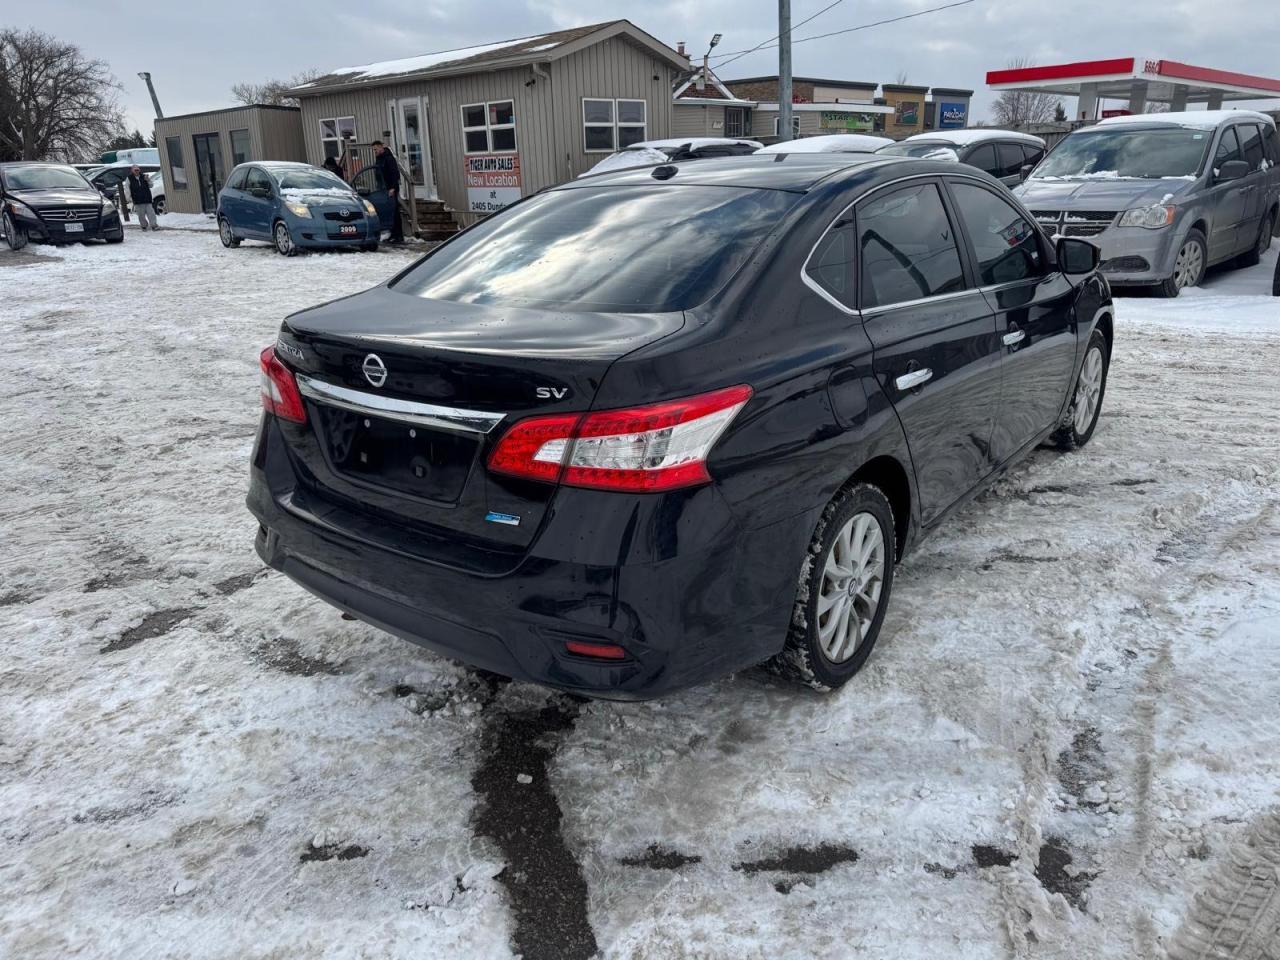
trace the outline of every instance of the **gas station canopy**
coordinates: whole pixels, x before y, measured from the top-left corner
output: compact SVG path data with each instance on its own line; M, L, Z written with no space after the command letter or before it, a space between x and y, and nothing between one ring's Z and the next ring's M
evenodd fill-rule
M1036 92L1079 96L1077 119L1092 119L1098 102L1103 99L1128 100L1133 113L1142 113L1147 102L1169 103L1176 112L1193 103L1205 103L1209 109L1219 109L1224 101L1280 98L1280 80L1188 64L1177 61L1134 57L993 70L987 73L987 85L994 91Z

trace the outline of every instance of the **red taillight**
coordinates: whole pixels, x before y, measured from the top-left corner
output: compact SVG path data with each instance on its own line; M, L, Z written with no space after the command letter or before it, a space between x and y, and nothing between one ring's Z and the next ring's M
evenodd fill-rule
M711 480L705 461L716 441L752 395L750 386L740 385L693 397L638 407L583 414L563 414L528 418L518 422L502 437L489 459L489 468L497 473L582 487L624 491L655 492L695 485Z
M624 648L615 644L608 644L580 641L566 641L565 646L568 652L576 655L598 659L611 660L618 660L625 659L627 655Z
M299 423L306 423L306 412L293 374L285 367L276 354L273 346L268 346L260 353L261 381L261 396L263 407L270 413L283 419Z

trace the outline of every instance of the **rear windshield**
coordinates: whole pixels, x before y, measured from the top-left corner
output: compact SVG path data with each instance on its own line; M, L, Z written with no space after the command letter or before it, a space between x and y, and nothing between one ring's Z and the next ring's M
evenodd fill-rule
M1131 130L1120 127L1071 133L1034 170L1034 178L1101 179L1131 178L1142 179L1178 178L1191 179L1197 175L1212 138L1212 130L1177 127L1141 130Z
M6 168L3 173L4 180L9 189L16 190L62 188L75 188L88 189L89 185L78 171L68 166L29 165Z
M776 190L674 185L655 187L647 186L578 188L540 194L477 225L424 260L392 286L399 291L433 299L581 311L660 312L687 309L704 301L723 285L796 201L799 195Z
M309 170L271 170L271 172L282 190L300 190L337 189L350 193L350 187L343 181L329 172L317 169Z

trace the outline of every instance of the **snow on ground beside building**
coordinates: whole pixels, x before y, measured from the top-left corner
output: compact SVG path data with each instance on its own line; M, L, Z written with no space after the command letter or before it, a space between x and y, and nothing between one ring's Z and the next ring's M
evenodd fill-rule
M374 284L411 261L406 251L280 257L264 244L225 250L207 233L130 234L124 245L0 252L4 456L0 548L0 955L19 957L510 957L705 958L923 957L1128 958L1152 956L1192 920L1229 934L1206 891L1250 905L1228 861L1267 853L1266 817L1280 805L1280 564L1280 329L1244 291L1269 289L1270 266L1222 274L1178 301L1118 300L1116 349L1099 432L1083 452L1037 451L923 544L901 567L884 633L869 667L837 696L821 697L753 670L652 704L576 703L527 685L498 682L339 615L257 561L244 495L258 404L257 354L289 311ZM519 824L522 844L499 846L502 824Z

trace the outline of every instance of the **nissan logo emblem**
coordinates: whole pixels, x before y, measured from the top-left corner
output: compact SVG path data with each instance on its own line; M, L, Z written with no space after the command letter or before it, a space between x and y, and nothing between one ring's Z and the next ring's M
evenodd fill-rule
M380 387L386 382L388 371L381 359L375 354L370 353L363 361L362 368L364 375L371 385L375 387Z

